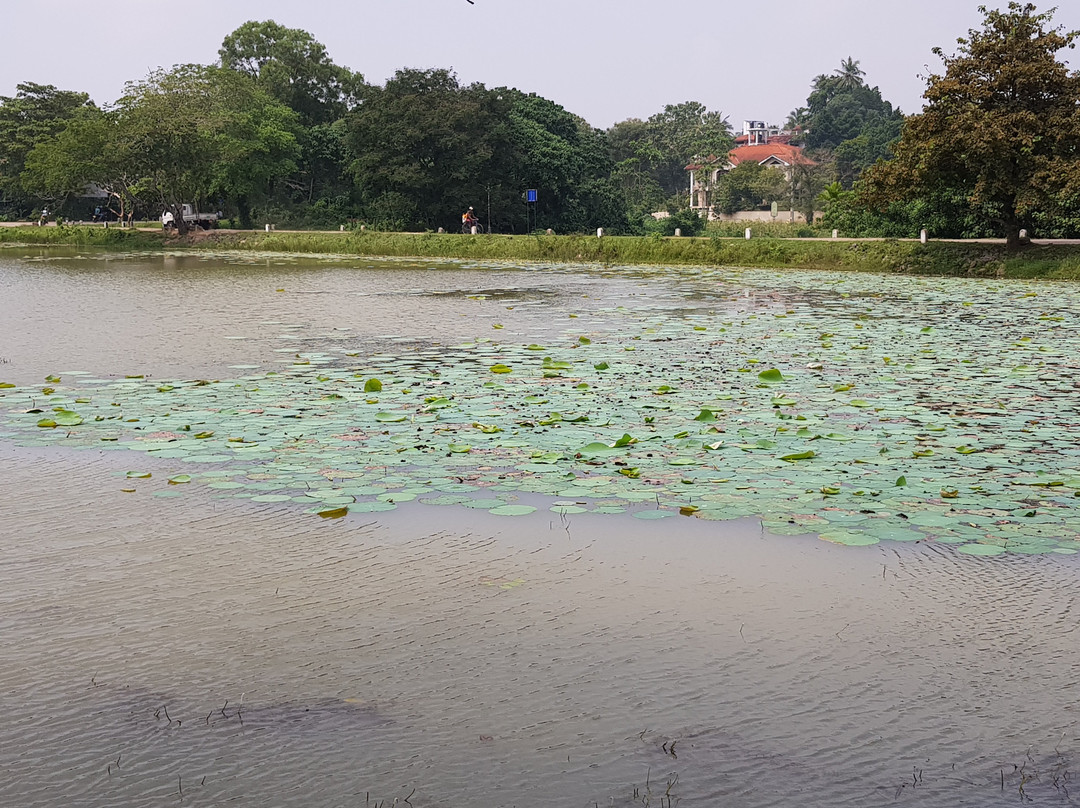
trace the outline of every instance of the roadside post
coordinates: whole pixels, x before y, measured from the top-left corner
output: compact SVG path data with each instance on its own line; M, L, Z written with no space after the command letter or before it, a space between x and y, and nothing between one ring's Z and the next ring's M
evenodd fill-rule
M526 232L532 232L536 227L536 206L538 199L538 193L536 189L526 189L525 194L526 212L527 216L526 225ZM530 222L530 213L531 215L531 225Z

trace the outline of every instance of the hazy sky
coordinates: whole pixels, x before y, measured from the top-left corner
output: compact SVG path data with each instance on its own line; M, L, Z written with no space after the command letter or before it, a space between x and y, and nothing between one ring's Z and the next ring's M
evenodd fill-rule
M920 109L924 83L918 76L940 64L930 51L937 44L952 53L957 38L979 23L978 0L653 0L474 0L303 0L4 0L0 27L0 95L13 95L17 82L30 81L87 92L101 105L119 97L125 81L142 78L152 68L180 63L215 61L223 37L247 20L271 20L308 31L327 48L334 61L361 72L369 82L380 83L401 67L454 69L460 80L537 92L602 128L630 117L646 118L670 103L695 100L724 113L738 129L745 117L782 123L789 110L804 104L813 76L834 70L845 56L859 60L870 84L880 86L885 98L909 113ZM1080 30L1080 1L1058 0L1057 23ZM980 0L990 6L1005 6L1007 0Z

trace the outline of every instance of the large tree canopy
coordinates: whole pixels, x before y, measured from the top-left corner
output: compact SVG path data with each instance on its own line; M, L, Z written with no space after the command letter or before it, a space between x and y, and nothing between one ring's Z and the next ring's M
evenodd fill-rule
M225 37L219 55L222 67L246 74L254 79L262 89L297 113L305 125L327 124L339 119L357 103L364 85L362 76L336 64L330 59L324 46L304 30L287 28L271 20L261 22L249 21Z
M94 108L86 93L57 90L55 86L32 83L17 84L15 97L0 96L0 203L19 204L25 201L21 179L28 155L37 144L54 136L64 128L70 120L82 112Z
M1057 58L1062 49L1071 48L1080 32L1066 32L1052 25L1052 12L1038 13L1032 3L1010 2L1007 11L980 9L984 16L983 25L958 41L958 52L948 57L938 47L934 52L944 61L944 74L928 76L924 112L907 120L893 161L879 164L866 173L860 192L863 202L882 209L895 202L951 192L965 198L972 207L997 225L1012 249L1019 246L1019 229L1040 215L1059 208L1080 196L1080 73L1071 70Z
M883 98L878 88L867 86L859 62L847 57L833 74L816 76L806 107L795 110L789 115L789 122L805 130L804 144L815 156L818 162L833 164L835 178L849 188L863 171L878 160L891 157L890 145L899 137L903 119L902 113Z
M273 181L295 170L297 120L293 112L258 88L248 76L216 67L189 65L152 73L145 81L128 84L125 95L105 114L80 116L55 137L38 143L28 157L24 183L55 192L72 192L94 183L122 200L139 199L153 210L172 210L179 229L184 230L181 208L184 203L199 205L227 198L240 205L266 192Z
M727 119L721 112L709 110L698 102L689 101L679 104L667 105L662 112L652 115L645 121L631 119L615 124L608 132L612 158L619 167L619 178L626 192L646 198L658 188L662 194L670 196L684 193L687 187L686 165L693 161L727 154L734 145L731 127Z
M533 224L562 230L579 230L594 226L618 227L626 216L620 204L612 204L611 166L602 135L553 102L509 88L487 89L481 84L462 86L448 70L400 70L382 87L369 88L364 103L349 117L346 139L352 159L350 168L362 196L367 219L382 227L452 227L463 209L471 204L477 208L495 230L520 232ZM529 188L539 191L535 210L527 211L522 195Z

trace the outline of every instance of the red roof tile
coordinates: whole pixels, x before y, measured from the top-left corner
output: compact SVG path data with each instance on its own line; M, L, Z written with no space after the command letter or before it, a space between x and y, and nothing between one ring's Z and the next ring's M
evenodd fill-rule
M729 154L730 161L734 165L749 161L761 163L773 156L789 165L796 164L812 165L813 161L803 155L802 148L785 143L771 143L762 145L741 146L732 150Z

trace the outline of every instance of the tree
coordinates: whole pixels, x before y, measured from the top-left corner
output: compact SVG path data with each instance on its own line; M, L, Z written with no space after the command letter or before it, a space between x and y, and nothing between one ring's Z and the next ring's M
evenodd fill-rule
M631 217L637 221L663 208L667 194L657 178L657 169L666 156L651 140L646 122L634 117L615 124L606 132L609 154L614 164L612 178L625 196Z
M298 150L296 114L258 88L251 79L233 71L198 65L188 65L153 73L144 81L130 84L112 111L116 122L113 132L115 148L121 148L139 177L133 192L148 203L172 212L179 231L186 232L181 210L184 203L198 204L227 197L235 201L242 215L252 199L264 195L273 181L295 171ZM88 176L85 180L97 183L98 177Z
M743 210L755 210L776 200L786 198L788 185L783 171L778 168L764 166L752 160L741 163L718 178L713 196L714 207L719 213L730 214Z
M262 22L249 21L225 37L219 53L221 67L243 73L254 79L259 87L297 113L306 126L327 124L339 119L357 105L364 86L362 76L334 63L329 57L324 46L304 30L287 28L271 20Z
M619 181L626 190L637 189L641 198L655 202L668 196L687 193L688 181L685 166L693 161L725 156L734 145L730 123L722 113L708 110L699 102L685 102L677 105L667 105L664 110L643 121L632 119L615 124L607 133L613 159L619 166Z
M650 117L647 122L651 142L663 156L657 168L657 179L663 189L669 194L681 192L687 185L685 166L693 160L726 155L734 145L730 124L720 111L708 111L705 106L697 102L688 101L680 104L665 106L663 111Z
M365 88L362 75L332 62L324 46L305 31L285 27L273 21L249 21L224 38L219 54L222 67L239 72L253 79L259 87L298 114L302 127L298 135L300 150L297 172L280 182L273 201L277 215L323 224L350 216L352 182L346 174L345 130L341 120L359 104Z
M865 73L859 66L860 62L852 59L850 56L841 62L841 67L834 73L840 81L840 86L846 90L851 90L863 86Z
M810 112L807 107L798 107L790 112L785 123L785 129L792 131L798 129L805 129L808 125L811 119Z
M136 195L140 180L140 167L130 152L131 143L119 132L119 117L114 113L87 109L70 121L66 127L53 138L38 143L27 157L21 179L26 191L53 199L83 195L91 184L107 195L109 207L123 222L136 203Z
M860 195L862 202L881 210L895 202L960 191L971 207L996 223L1012 251L1020 246L1019 229L1037 216L1057 209L1080 193L1080 73L1070 70L1057 57L1062 50L1072 47L1080 32L1066 32L1060 27L1051 27L1052 12L1038 13L1032 3L1010 2L1007 11L980 9L984 17L981 28L958 40L958 52L946 57L939 47L933 51L944 62L944 74L928 76L924 112L907 119L894 161L879 164L866 173Z
M618 227L625 222L625 204L611 176L612 166L603 134L550 100L509 88L487 89L481 84L462 86L448 70L400 70L382 87L370 87L364 103L347 118L346 142L351 156L350 166L367 218L378 226L435 229L455 222L464 208L472 204L485 214L490 205L492 229L519 232L534 225L575 232L597 226ZM531 188L539 191L536 207L528 213L521 194Z
M14 203L25 208L27 202L21 180L27 157L36 145L54 136L65 127L70 120L82 111L94 108L86 93L58 90L55 86L32 83L19 83L14 97L0 96L0 202Z
M369 87L365 100L347 119L346 141L351 159L349 167L370 220L389 228L417 227L432 229L449 224L464 207L486 197L486 184L499 177L505 177L509 167L494 165L507 154L498 144L508 142L509 102L478 84L462 87L452 72L444 69L400 70L382 87ZM497 208L506 204L506 198L496 198Z

